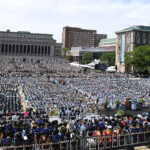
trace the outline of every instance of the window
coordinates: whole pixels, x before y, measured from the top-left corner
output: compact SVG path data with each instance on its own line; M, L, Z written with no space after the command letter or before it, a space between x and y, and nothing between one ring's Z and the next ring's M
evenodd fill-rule
M147 34L143 33L143 44L146 44L146 35Z
M148 44L150 44L150 32L148 35Z
M148 39L148 44L150 44L150 36Z
M128 46L128 53L130 50L130 46Z
M119 44L121 44L121 38L119 38L118 43Z
M130 37L127 38L127 43L130 43Z
M130 32L128 32L128 37L130 37Z
M136 42L139 43L140 43L140 33L138 31L136 37Z
M119 53L118 57L118 61L121 61L121 55Z

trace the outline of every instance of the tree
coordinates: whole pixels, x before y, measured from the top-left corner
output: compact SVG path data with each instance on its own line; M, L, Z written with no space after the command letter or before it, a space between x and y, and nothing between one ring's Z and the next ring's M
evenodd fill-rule
M63 48L63 49L65 56L68 54L70 54L70 52L69 48Z
M121 102L119 101L121 100L117 100L115 101L116 105L117 110L118 109Z
M150 65L150 46L146 45L144 46L140 46L136 48L135 49L133 52L133 60L134 70L137 71L150 73L150 67L149 69Z
M142 105L147 101L145 99L141 98L140 101L140 102Z
M104 108L107 109L108 104L109 106L109 101L107 99L104 104Z
M148 67L148 72L150 75L150 67Z
M130 70L133 64L133 52L125 52L125 68L127 72Z
M103 53L100 57L100 61L104 61L105 63L107 61L108 62L108 66L114 66L115 64L115 52L111 52L107 53Z
M92 62L93 58L92 54L89 52L87 52L83 54L82 59L82 64L87 64Z

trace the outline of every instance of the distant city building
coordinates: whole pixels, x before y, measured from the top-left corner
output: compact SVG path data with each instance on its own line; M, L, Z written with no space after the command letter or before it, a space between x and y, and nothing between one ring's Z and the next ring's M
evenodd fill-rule
M70 61L74 61L79 62L81 63L82 59L82 57L86 52L90 52L92 55L94 59L99 59L101 54L104 53L111 52L113 51L105 48L91 47L72 47L69 55L70 57Z
M99 47L101 48L105 48L113 51L116 51L116 38L111 38L109 39L101 39L99 43Z
M105 34L97 34L97 31L95 30L91 30L78 28L70 27L64 27L63 29L62 38L62 42L63 48L67 48L71 49L71 47L80 47L78 46L87 47L97 47L100 40L101 39L107 38L107 35Z
M0 31L0 57L3 58L8 58L14 60L19 59L23 61L36 61L40 59L47 59L51 58L60 57L61 55L61 50L62 44L60 43L56 43L56 40L53 39L52 34L41 34L26 32L22 31L14 32L10 32L10 30L6 30L8 31Z
M150 26L145 26L139 25L141 26L133 26L120 31L116 32L117 36L117 42L116 55L116 59L117 71L120 72L125 72L125 60L124 58L125 52L133 51L137 46L146 45L150 45Z

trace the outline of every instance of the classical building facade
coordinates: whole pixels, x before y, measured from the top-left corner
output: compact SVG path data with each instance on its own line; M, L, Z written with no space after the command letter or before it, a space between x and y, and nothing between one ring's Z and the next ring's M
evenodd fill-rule
M97 34L97 31L95 30L91 30L78 28L70 27L64 27L63 29L62 38L62 42L63 48L67 48L71 49L71 47L97 47L100 40L101 39L107 38L107 35L105 34Z
M120 31L116 32L117 38L116 44L117 42L116 51L116 59L117 71L120 72L125 72L125 60L124 55L125 57L125 52L133 51L137 46L146 45L150 45L150 26L145 26L139 25L141 26L133 26Z
M47 58L47 59L51 58L60 57L61 55L61 47L62 47L61 43L56 43L56 40L54 40L51 34L41 34L26 32L22 31L14 32L10 32L10 30L6 30L8 31L0 31L0 56L1 58L5 58L14 59L12 60L20 59L23 61L29 60L30 61L35 61L41 59Z

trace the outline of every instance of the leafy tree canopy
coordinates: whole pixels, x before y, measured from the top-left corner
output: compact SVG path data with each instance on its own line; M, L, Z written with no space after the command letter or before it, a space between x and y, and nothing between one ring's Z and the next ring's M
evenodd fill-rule
M83 54L82 59L82 64L87 64L92 62L93 58L92 54L88 52L87 52Z
M147 46L140 46L136 48L135 49L133 52L133 61L134 69L137 71L149 71L150 63L150 46L146 45Z
M66 57L66 54L70 54L70 52L69 48L63 48L63 50L65 54Z
M108 62L108 66L114 66L115 64L115 52L111 52L107 53L103 53L100 57L100 61L104 61Z
M150 74L150 46L146 45L144 46L140 46L135 48L133 52L126 52L125 55L125 65L126 69L129 67L133 66L134 67L134 71L138 72L138 71L142 72L146 72Z

